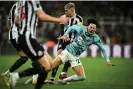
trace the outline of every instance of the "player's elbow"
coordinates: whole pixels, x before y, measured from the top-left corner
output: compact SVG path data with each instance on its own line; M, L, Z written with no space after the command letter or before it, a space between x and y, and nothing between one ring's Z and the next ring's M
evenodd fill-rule
M45 17L42 15L40 15L38 16L40 20L45 20Z

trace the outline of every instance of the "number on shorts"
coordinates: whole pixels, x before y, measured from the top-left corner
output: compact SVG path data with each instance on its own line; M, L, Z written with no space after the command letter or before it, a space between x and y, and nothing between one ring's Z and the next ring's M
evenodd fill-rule
M79 58L78 60L77 58L76 61L79 65L80 61Z

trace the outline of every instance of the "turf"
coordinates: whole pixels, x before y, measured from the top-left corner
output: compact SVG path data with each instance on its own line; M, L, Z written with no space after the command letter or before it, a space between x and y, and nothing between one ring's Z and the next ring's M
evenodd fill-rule
M133 59L129 59L115 58L111 58L111 63L112 61L115 65L114 67L110 67L106 66L105 60L103 58L99 57L95 58L88 57L86 58L81 58L82 63L84 66L84 67L86 74L86 79L85 81L77 82L73 82L68 85L63 85L57 84L58 77L60 72L61 72L62 66L59 69L58 73L56 77L56 84L54 85L50 85L48 84L44 85L42 89L133 89ZM15 61L15 60L20 57L16 55L1 55L0 58L0 74L8 69ZM32 84L26 85L24 83L29 77L25 78L23 78L19 80L15 88L16 89L34 89L34 87ZM20 68L16 71L20 71L26 68L31 66L31 62L29 61ZM8 89L4 84L0 76L0 89ZM74 74L74 73L71 68L68 73L70 75Z

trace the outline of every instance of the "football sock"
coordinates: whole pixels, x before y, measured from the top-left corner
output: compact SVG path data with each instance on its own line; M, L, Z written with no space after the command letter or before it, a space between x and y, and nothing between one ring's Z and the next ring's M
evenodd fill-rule
M39 72L34 69L36 68L27 68L27 69L21 72L19 72L19 76L20 78L33 75L38 73Z
M52 74L51 77L54 78L55 77L59 67L56 68L52 70Z
M70 63L68 62L67 61L64 65L62 72L63 72L67 73L69 66L70 68Z
M42 85L43 85L46 78L47 78L48 72L46 72L45 70L42 72L40 72L38 77L37 82L34 89L41 89Z
M73 75L67 78L66 78L62 80L68 82L77 81L81 81L85 80L85 77L76 75Z
M29 58L24 56L20 58L11 66L12 67L8 70L11 72L13 72L25 63L28 59Z

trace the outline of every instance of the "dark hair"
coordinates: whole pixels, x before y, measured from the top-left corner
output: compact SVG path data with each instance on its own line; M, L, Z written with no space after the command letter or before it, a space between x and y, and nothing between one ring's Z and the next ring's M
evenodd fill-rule
M75 8L75 4L70 2L69 3L65 5L65 7L66 9Z
M96 25L96 27L99 27L99 25L98 21L94 18L88 18L87 23L87 25L90 25L92 23Z

